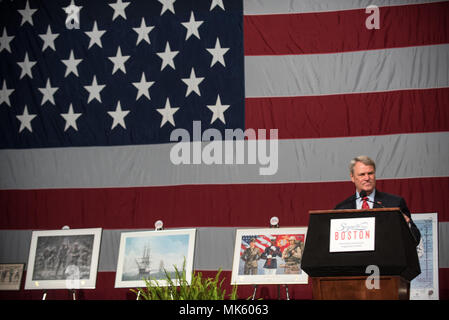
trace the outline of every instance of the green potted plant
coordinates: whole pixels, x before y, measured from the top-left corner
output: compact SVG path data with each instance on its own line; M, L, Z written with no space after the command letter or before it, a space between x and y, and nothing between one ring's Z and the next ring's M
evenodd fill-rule
M185 261L181 272L175 267L175 275L174 280L164 268L164 272L166 277L167 285L165 286L160 285L157 280L151 278L147 279L142 279L145 281L146 287L142 288L131 289L137 296L138 299L143 300L226 300L224 299L234 300L238 299L237 294L237 286L234 285L230 294L226 295L226 290L221 287L225 279L220 280L221 269L220 268L214 278L204 278L201 272L193 272L190 285L186 280Z

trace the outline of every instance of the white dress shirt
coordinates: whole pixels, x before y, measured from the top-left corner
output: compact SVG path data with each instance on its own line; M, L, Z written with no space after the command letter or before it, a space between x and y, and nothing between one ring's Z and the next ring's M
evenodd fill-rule
M372 193L368 196L368 200L367 202L369 206L370 209L372 209L374 204L375 194L375 190L376 192L375 188ZM359 194L356 190L356 209L362 209L362 207L363 199L359 197L361 196Z

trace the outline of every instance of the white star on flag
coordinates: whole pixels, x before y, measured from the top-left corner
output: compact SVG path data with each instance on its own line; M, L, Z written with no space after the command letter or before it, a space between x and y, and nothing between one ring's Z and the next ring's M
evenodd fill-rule
M221 100L219 95L217 95L216 105L207 105L207 106L213 113L211 121L211 125L216 120L218 119L221 120L223 124L227 123L225 121L224 112L231 106L229 105L222 105Z
M44 105L45 102L48 101L54 105L55 105L54 95L55 93L58 89L57 87L51 87L50 80L51 79L47 79L46 86L45 88L38 88L39 90L43 95L41 106Z
M192 68L190 76L190 78L184 78L180 79L186 84L187 84L187 88L185 97L186 97L193 91L199 96L201 96L199 88L199 84L204 80L204 77L196 77L196 75L194 69L195 68Z
M128 110L124 111L121 109L121 105L119 100L115 111L108 111L108 113L113 119L113 123L111 129L112 130L118 125L119 125L123 128L126 129L126 125L124 119L129 113L130 111Z
M83 87L89 92L89 95L87 103L89 103L94 99L95 99L101 103L102 102L101 99L100 92L104 89L105 85L99 85L97 82L96 76L94 74L93 78L92 83L89 87L89 85Z
M73 51L71 49L69 59L64 60L60 60L66 65L66 70L64 78L65 77L66 77L71 73L75 74L77 77L79 76L77 67L80 62L81 64L82 60L83 59L75 59Z
M26 75L28 75L31 79L33 78L32 73L32 67L37 63L34 61L30 61L28 57L28 52L27 54L26 52L25 57L23 62L17 62L20 67L22 68L20 78L21 79Z
M225 9L223 3L223 1L221 0L212 0L211 2L210 11L211 11L217 6L221 7L224 11Z
M147 81L145 76L144 72L142 72L142 76L140 82L135 82L131 83L138 89L136 100L137 101L142 95L148 98L148 100L150 100L149 89L155 82L153 81Z
M161 71L168 65L175 69L174 61L173 60L175 56L180 52L178 51L171 51L171 49L168 41L167 41L165 50L166 51L157 53L157 54L162 60Z
M8 89L6 83L6 79L5 81L4 79L2 88L0 91L0 105L4 103L11 107L9 96L11 95L14 90L15 89Z
M69 6L61 8L69 15L71 15L74 17L78 17L80 10L84 7L82 6L78 6L76 5L74 0L71 0L71 2ZM75 21L79 23L79 20Z
M37 116L34 114L29 114L28 111L26 104L22 115L16 115L16 116L20 122L20 124L19 133L25 129L29 130L31 133L32 131L31 121Z
M189 39L191 35L193 35L200 39L200 37L198 29L203 23L205 21L195 21L195 19L193 11L192 11L190 16L190 20L187 22L183 22L182 24L187 30L186 36L185 40Z
M138 34L138 38L136 44L137 45L143 40L147 42L149 44L151 44L149 37L149 33L154 29L154 26L146 26L145 20L143 17L141 23L140 27L132 29Z
M109 57L109 58L113 63L114 64L112 74L113 74L118 70L120 69L122 72L126 74L125 62L131 57L129 56L124 56L122 55L120 45L117 50L117 53L115 57Z
M8 36L6 28L6 26L3 30L2 36L0 38L0 52L1 52L5 49L11 53L10 43L14 38L16 36Z
M178 111L179 107L174 107L172 108L170 104L169 98L167 98L166 103L164 108L156 109L162 116L161 124L160 127L162 127L166 122L170 122L173 126L175 126L175 122L173 117L174 113L175 113Z
M66 131L71 127L77 131L78 131L76 120L83 114L81 113L74 113L72 104L70 104L69 108L68 113L63 114L62 112L61 115L65 120L66 122L65 126L64 131Z
M104 30L98 30L97 23L95 20L92 31L86 31L85 34L89 36L90 40L88 48L89 49L95 44L99 46L100 48L104 48L102 46L101 38L106 31Z
M18 10L19 12L22 16L21 27L23 24L27 22L33 26L33 17L32 19L33 14L39 9L31 9L29 5L29 1L27 0L26 4L24 9L20 9Z
M113 18L112 19L113 21L119 16L123 17L125 20L127 19L125 11L126 7L131 3L129 2L122 2L122 0L117 0L117 2L115 3L109 4L114 10Z
M45 34L39 34L39 37L44 41L42 49L42 51L44 51L49 47L55 51L56 51L55 45L54 43L55 39L60 35L56 33L54 35L51 31L51 29L50 24L47 29L47 33Z
M168 10L175 14L174 6L174 2L177 0L158 0L163 6L161 10L161 16Z
M220 43L219 38L217 38L215 46L215 48L206 48L207 51L212 55L212 59L210 67L211 67L217 62L221 63L224 67L225 66L224 55L230 49L228 48L222 48Z

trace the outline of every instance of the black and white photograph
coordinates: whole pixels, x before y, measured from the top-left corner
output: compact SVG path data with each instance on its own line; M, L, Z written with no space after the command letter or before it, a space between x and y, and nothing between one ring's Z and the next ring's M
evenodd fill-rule
M34 231L32 237L29 259L28 263L29 267L27 274L25 289L66 288L87 288L94 287L97 269L101 231L100 227L93 229L84 229L41 231Z
M21 282L24 268L24 264L6 264L2 263L0 266L0 290L20 290Z

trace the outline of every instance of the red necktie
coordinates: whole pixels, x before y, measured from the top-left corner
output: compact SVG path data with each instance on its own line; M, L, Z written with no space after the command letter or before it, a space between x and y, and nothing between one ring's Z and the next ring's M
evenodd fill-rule
M367 201L368 199L368 197L365 197L361 200L363 200L362 207L362 209L369 209L369 205Z

